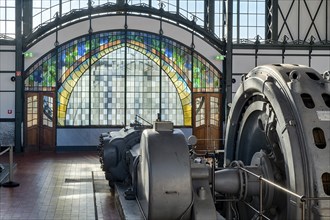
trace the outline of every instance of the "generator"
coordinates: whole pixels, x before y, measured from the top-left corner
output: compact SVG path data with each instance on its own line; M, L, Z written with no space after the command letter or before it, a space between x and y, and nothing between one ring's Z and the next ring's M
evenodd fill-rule
M306 66L287 64L274 64L256 67L247 74L243 75L241 84L233 100L226 122L224 152L220 151L207 152L203 155L195 153L196 138L187 139L181 130L175 129L172 122L157 120L152 127L145 127L136 123L132 126L116 132L101 134L99 148L100 162L110 186L116 189L123 219L129 219L127 213L136 207L135 218L140 219L246 219L330 219L330 79L329 72L321 74ZM222 154L225 160L219 160ZM127 202L131 204L128 209Z

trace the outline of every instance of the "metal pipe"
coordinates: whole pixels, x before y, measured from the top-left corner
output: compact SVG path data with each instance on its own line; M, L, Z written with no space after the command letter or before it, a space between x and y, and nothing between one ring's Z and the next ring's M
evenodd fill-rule
M7 148L7 149L1 152L0 151L0 156L4 154L5 153L11 149L9 148Z
M262 219L263 215L263 213L262 208L263 210L262 203L262 181L264 181L269 184L289 194L298 198L302 204L302 220L305 220L305 204L306 200L330 200L330 198L323 197L319 198L306 198L303 194L302 196L295 193L281 186L266 179L261 176L259 176L252 172L244 168L240 167L238 167L242 170L254 176L259 178L260 182L260 187L259 194L260 192L259 198L260 202L259 207L259 219Z
M302 220L305 220L305 202L302 202Z
M226 169L217 171L215 174L215 180L214 185L215 191L227 194L235 194L235 195L240 193L240 182L241 182L239 174L238 169L232 168L230 169Z
M8 148L10 149L9 154L9 182L12 182L13 176L13 147L11 146Z
M231 220L233 219L231 209L232 203L230 200L228 203L227 201L226 212L226 219Z
M266 179L261 176L259 176L248 170L244 168L240 167L239 168L241 169L246 172L247 172L252 175L256 177L260 178L267 183L279 189L280 189L285 192L298 198L302 201L304 200L305 196L303 195L299 195L281 186Z
M9 150L9 181L5 183L1 184L1 186L6 187L15 187L19 186L19 183L14 182L12 181L13 177L13 146L9 146L9 148L8 148L2 152L0 153L3 154Z
M303 201L308 200L329 200L330 202L330 197L303 197L302 199Z
M262 176L259 176L259 219L262 220L263 208L263 192L262 194L263 190L262 188L263 183L262 180Z
M255 212L258 213L258 210L253 207L253 206L248 203L244 201L245 204L249 207ZM268 220L272 220L263 214L261 214L263 218L264 218Z

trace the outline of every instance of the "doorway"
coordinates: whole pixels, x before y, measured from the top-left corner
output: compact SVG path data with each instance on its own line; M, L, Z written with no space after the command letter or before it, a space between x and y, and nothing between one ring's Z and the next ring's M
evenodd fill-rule
M55 92L27 92L25 99L25 105L26 113L25 117L26 121L25 126L25 151L55 151L55 124L56 120L54 112L55 106Z
M193 133L197 138L196 151L205 152L205 150L211 151L220 149L221 141L220 142L221 136L221 114L220 110L221 96L219 93L195 93L193 96L193 117L194 121L193 126Z

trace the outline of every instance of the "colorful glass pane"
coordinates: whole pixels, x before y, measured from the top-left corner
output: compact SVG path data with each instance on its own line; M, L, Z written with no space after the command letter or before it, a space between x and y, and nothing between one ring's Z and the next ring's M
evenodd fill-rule
M27 73L27 77L25 80L25 90L28 91L51 91L55 90L56 82L56 57L54 51L49 53L41 59L26 71Z
M88 37L81 37L61 46L57 50L58 60L55 52L50 53L40 60L27 71L28 76L25 81L26 90L50 90L55 88L56 82L55 78L57 64L58 77L57 116L59 125L96 125L117 124L124 121L125 107L124 102L118 100L126 100L127 108L126 115L134 115L140 107L138 103L142 103L146 106L144 110L147 115L153 115L159 109L162 113L162 118L167 117L176 122L188 126L192 126L192 111L191 92L219 92L221 76L219 71L200 55L180 43L165 37L154 34L134 31L113 31L115 32L98 33ZM84 102L88 99L73 95L77 90L85 97L92 97L92 103L84 106L77 107L72 102ZM157 65L162 69L157 71L154 66L152 72L145 71L148 65ZM109 71L104 76L104 71L97 74L98 69L105 66L105 61ZM133 57L140 53L147 58L140 59L140 63ZM90 69L92 78L85 79L84 74ZM151 85L137 86L139 82L144 83L150 80ZM115 52L116 57L111 59L103 59ZM78 84L86 89L82 91L76 89ZM153 102L149 100L168 100L163 102ZM135 61L134 68L127 60ZM179 99L174 98L172 88L175 88L175 94ZM103 86L93 87L97 81ZM72 118L82 120L78 123L74 122ZM128 86L125 93L125 84L132 85L132 88ZM135 70L131 79L129 72ZM160 79L163 87L159 91ZM127 116L126 120L130 121L133 117ZM182 114L182 119L174 115ZM128 66L124 66L126 57ZM138 101L136 103L128 100ZM73 113L71 109L76 109ZM110 86L114 89L109 90Z
M221 89L220 82L221 80L221 76L219 72L208 62L200 55L194 53L193 62L193 91L196 92L219 92Z

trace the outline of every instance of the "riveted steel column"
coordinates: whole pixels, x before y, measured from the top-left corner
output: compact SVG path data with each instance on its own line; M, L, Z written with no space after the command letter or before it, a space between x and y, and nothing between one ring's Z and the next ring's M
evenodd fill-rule
M128 37L128 22L127 15L127 11L125 8L125 21L124 25L125 33L125 44L124 49L125 47L124 58L124 77L125 75L124 84L124 97L125 95L124 102L124 124L125 126L128 122L127 121L127 78L128 80L127 73L127 64L128 66L127 57L128 49L127 45Z
M276 41L280 40L277 38L279 37L278 34L278 11L279 9L278 4L278 0L273 0L272 3L272 7L273 9L272 14L273 12L272 19L272 40Z
M25 36L32 32L32 17L33 19L32 10L32 0L24 0L26 1L22 1L23 13L23 35Z
M92 0L88 0L88 4L89 16L88 14L89 20L89 28L88 32L89 48L89 60L88 67L89 85L89 113L90 111L89 118L89 123L87 124L91 125L92 123L92 68L91 70L92 62L92 37L93 33L92 22L91 13L92 15Z
M266 39L276 41L278 40L278 0L267 0L266 3L266 9L265 7L266 15Z
M232 102L232 40L233 42L232 36L233 16L233 1L227 1L226 8L227 8L226 13L226 49L225 66L224 70L225 74L225 102L227 108L228 104ZM226 109L226 115L229 113L228 109Z
M23 95L23 75L22 77L23 65L22 36L22 4L23 0L16 0L15 4L16 8L15 10L16 14L15 16L16 22L15 36L16 40L16 56L15 54L16 60L16 65L15 72L16 70L15 92L15 151L17 152L21 152L22 150L22 141L21 143L22 135L21 131L22 133L21 127L22 129L23 115L23 108L24 104Z
M204 3L204 12L205 10L204 17L204 28L210 31L214 32L214 20L215 14L214 16L215 10L215 5L214 0L205 0Z

